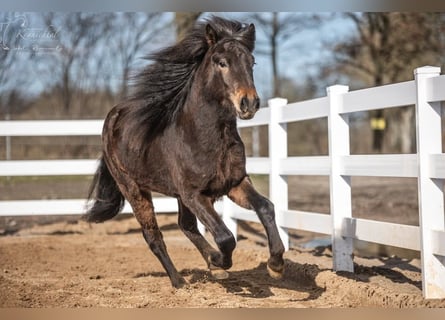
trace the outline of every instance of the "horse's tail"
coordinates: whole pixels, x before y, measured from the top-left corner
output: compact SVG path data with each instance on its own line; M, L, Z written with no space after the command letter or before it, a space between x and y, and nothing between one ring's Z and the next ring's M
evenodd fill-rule
M92 199L95 193L95 198L92 207L89 208L84 216L84 219L89 222L103 222L112 218L120 212L124 206L125 200L109 170L102 156L89 191L88 200Z

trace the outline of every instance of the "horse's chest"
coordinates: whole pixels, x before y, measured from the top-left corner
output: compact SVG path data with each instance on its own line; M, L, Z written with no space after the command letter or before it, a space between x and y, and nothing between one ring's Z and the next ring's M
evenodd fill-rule
M239 183L246 174L245 169L245 164L244 147L241 145L236 145L227 150L223 150L212 167L212 172L209 172L209 178L208 188L213 191L219 193L225 193L235 185Z
M244 146L238 134L235 123L231 125L222 124L211 126L198 126L189 134L193 139L185 140L185 146L188 146L186 156L181 153L177 156L185 160L180 164L183 171L183 177L187 177L186 181L183 179L181 183L190 184L205 193L218 196L225 194L235 185L239 183L246 174L245 169L245 157ZM179 145L178 150L183 146Z

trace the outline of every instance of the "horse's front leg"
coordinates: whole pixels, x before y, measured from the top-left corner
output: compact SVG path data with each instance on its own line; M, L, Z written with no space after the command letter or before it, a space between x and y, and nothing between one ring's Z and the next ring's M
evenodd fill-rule
M246 176L240 184L230 190L228 194L230 199L239 205L247 209L255 210L266 231L268 239L270 253L270 257L267 265L270 276L277 279L281 278L284 271L284 265L283 254L285 249L281 240L275 220L275 216L274 207L271 201L258 193L254 188L248 176Z
M201 238L198 244L198 247L202 253L207 256L204 257L206 260L213 275L217 278L224 278L229 275L222 270L229 269L232 265L232 253L236 245L236 242L234 236L226 226L214 208L212 200L209 198L200 194L186 196L181 198L182 205L182 209L187 209L186 212L193 212L197 217L211 233L218 247L219 251L213 249L208 245L204 245ZM196 241L196 228L194 237ZM184 228L184 221L182 221L183 226Z
M197 248L203 257L207 264L213 276L218 279L224 279L228 277L228 273L223 270L219 267L215 266L216 261L223 261L221 253L212 247L202 234L199 232L197 224L197 219L195 215L184 205L180 199L178 199L179 210L178 215L178 223L181 229L184 233L191 241Z

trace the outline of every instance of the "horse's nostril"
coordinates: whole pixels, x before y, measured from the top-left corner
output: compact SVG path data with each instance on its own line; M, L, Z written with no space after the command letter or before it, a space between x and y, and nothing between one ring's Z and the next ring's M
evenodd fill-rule
M256 112L260 107L260 99L257 97L249 99L247 96L245 96L241 99L240 104L240 111L244 113L249 112Z
M243 97L241 100L240 108L242 112L246 112L248 109L248 103L249 105L247 97Z
M255 98L254 107L255 105L255 110L258 110L260 107L260 100L259 98Z

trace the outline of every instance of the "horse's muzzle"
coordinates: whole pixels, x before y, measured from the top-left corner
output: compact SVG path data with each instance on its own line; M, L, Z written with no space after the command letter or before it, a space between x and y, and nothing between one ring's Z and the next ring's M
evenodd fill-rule
M257 96L251 97L245 96L241 98L239 112L239 117L244 120L247 120L252 118L259 109L260 107L260 100Z

